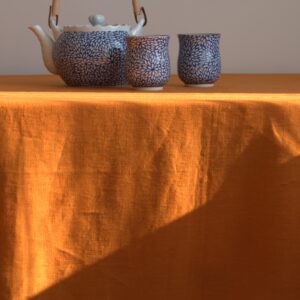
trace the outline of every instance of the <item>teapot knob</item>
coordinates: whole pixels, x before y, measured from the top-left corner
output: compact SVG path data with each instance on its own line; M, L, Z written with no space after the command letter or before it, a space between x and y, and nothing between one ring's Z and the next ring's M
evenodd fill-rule
M106 21L104 16L99 14L100 15L93 15L89 17L89 21L93 26L97 26L98 25L102 26L106 25Z

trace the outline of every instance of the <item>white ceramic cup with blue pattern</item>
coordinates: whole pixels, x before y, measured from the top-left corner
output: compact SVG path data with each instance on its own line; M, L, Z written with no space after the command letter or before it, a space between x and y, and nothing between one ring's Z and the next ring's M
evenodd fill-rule
M189 87L212 87L219 78L221 74L220 39L221 35L216 33L207 33L203 34L178 34L180 46L178 64L178 74L181 80Z
M136 90L155 91L161 91L170 78L170 72L169 43L169 36L165 35L153 35L151 36L133 36L127 37L127 43L126 74L127 80Z

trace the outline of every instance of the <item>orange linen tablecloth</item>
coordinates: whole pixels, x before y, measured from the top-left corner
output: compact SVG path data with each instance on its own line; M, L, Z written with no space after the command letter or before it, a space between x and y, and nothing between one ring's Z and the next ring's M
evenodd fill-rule
M105 89L66 88L58 77L0 77L0 299L111 300L168 300L300 300L300 75L224 75L214 88L209 90L186 89L175 76L163 93L135 92L127 88Z

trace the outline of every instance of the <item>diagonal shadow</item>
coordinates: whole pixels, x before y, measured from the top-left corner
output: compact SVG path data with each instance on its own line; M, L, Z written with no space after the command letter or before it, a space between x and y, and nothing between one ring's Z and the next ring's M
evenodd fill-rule
M253 141L232 168L227 172L227 176L220 190L208 204L175 222L141 239L88 267L31 298L31 300L108 299L112 300L123 299L172 299L239 300L282 299L293 300L300 299L300 157L295 157L283 164L278 163L282 150L277 143L260 136Z

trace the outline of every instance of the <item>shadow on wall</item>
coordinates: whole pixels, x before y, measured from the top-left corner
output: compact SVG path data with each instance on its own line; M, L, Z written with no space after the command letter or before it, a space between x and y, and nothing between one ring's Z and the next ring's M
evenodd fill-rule
M202 208L115 253L39 294L31 298L31 300L106 299L117 300L124 299L173 299L240 300L279 299L296 300L300 299L300 157L280 165L275 163L282 151L276 143L261 136L251 143L234 167L229 170L227 178L215 198Z

